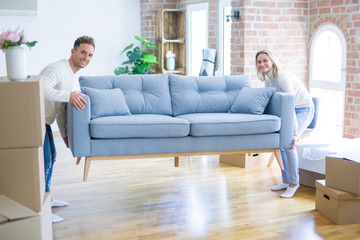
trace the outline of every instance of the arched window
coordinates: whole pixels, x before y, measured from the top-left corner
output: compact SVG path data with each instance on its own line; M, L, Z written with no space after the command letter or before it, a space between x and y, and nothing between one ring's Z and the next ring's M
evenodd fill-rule
M346 48L346 41L343 34L339 28L332 24L326 24L318 29L318 30L313 37L310 52L310 91L311 95L320 97L319 123L317 128L323 136L337 137L341 137L343 133L344 105L345 90Z

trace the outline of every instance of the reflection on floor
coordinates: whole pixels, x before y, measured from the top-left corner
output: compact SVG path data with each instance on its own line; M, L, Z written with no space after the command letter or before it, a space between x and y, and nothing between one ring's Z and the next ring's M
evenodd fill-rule
M270 187L280 182L281 176L278 165L274 164L268 168L266 164L248 168L242 168L220 163L218 156L208 156L185 158L180 158L180 167L173 167L173 158L125 160L93 161L87 183L82 181L83 159L79 166L75 164L76 160L62 142L59 135L55 135L58 154L53 177L52 194L57 199L69 202L69 206L52 210L65 219L62 223L53 224L54 239L64 240L77 239L95 240L102 239L213 239L318 239L356 239L360 234L360 225L337 226L321 214L315 210L315 189L301 186L293 199L283 199L279 197L280 192L271 192Z

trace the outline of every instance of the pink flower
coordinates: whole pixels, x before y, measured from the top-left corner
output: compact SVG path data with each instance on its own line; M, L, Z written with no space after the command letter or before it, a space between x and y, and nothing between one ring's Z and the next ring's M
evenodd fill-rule
M38 42L36 41L29 42L27 38L24 34L23 31L20 32L9 30L5 32L3 32L0 36L0 49L4 51L8 48L14 46L19 46L22 44L24 44L31 48Z
M14 31L8 30L8 31L4 33L4 39L7 40L8 40L14 43L18 42L20 39L20 37L18 33Z

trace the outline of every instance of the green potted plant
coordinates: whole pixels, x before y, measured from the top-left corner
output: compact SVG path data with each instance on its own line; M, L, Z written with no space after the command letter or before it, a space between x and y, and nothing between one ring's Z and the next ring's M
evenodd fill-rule
M147 74L150 72L156 72L151 66L151 64L158 64L156 56L148 52L144 51L143 52L139 46L134 47L134 44L131 44L125 48L120 54L126 53L128 60L123 62L121 67L117 67L114 71L115 75L126 74ZM135 36L135 39L141 42L141 44L148 48L157 50L156 46L152 45L149 40L142 38L138 36Z

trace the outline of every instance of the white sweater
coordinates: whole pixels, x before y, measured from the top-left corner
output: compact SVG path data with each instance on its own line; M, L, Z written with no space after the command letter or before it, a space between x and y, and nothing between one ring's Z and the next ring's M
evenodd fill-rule
M45 105L45 120L46 124L50 125L54 122L56 118L61 136L64 137L66 136L66 115L65 110L66 104L70 99L70 93L74 83L74 74L67 59L62 59L47 66L42 70L40 74L43 78L43 82Z
M277 92L282 92L291 93L294 97L295 104L295 108L313 107L313 102L311 97L304 85L296 75L290 72L286 71L281 71L275 79L274 75L272 70L265 77L265 87L275 87Z
M275 78L272 69L265 77L265 87L275 87L277 92L283 92L292 94L294 97L295 108L314 107L313 104L312 98L305 87L300 80L296 75L290 72L286 71L280 71L277 77ZM294 110L294 135L298 135L298 125L296 115Z

